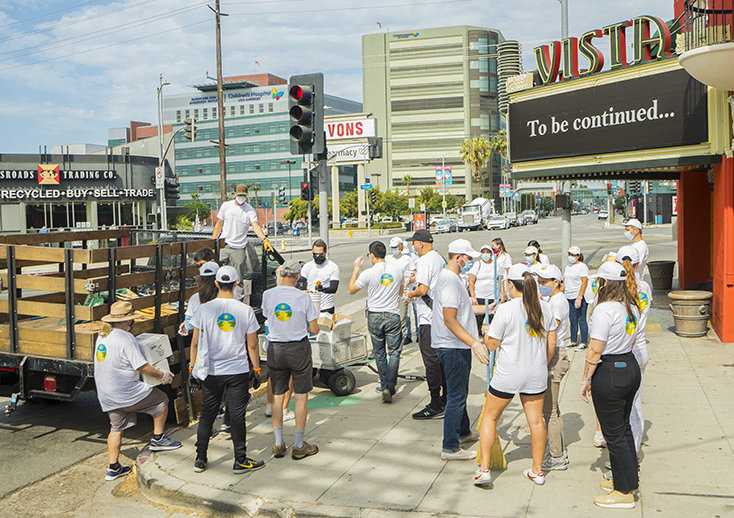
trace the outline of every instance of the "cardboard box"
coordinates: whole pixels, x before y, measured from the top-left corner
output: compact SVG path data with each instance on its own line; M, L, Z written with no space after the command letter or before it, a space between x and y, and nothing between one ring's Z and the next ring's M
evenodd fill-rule
M352 320L348 315L334 314L333 316L327 317L320 317L317 321L320 333L327 333L331 335L329 339L330 342L340 341L349 339L351 335Z
M149 364L154 365L163 360L173 355L169 336L162 334L144 333L137 336L136 339L140 346L141 352Z
M151 364L152 366L164 372L170 372L169 364L167 359L163 357L163 359L159 361ZM162 384L160 379L144 375L143 376L143 381L147 386L151 388Z

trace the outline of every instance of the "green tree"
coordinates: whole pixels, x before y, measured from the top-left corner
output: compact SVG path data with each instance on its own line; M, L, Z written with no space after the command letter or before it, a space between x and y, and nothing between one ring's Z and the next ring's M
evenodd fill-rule
M209 218L211 215L211 207L207 204L201 201L200 200L200 193L191 193L192 201L185 203L184 206L190 209L186 216L192 222L196 220L197 214L200 219Z
M491 157L493 149L491 144L488 140L480 138L471 138L463 142L460 150L460 154L463 162L469 165L472 175L478 186L478 194L482 195L481 180L481 170L487 163Z
M413 180L412 176L408 174L407 174L403 176L402 181L405 183L407 191L407 196L409 199L410 195L410 186Z
M262 186L258 183L259 184L253 184L249 185L249 189L248 190L253 192L254 193L255 201L255 208L259 208L259 203L258 192L262 190Z
M375 212L395 218L400 215L409 213L408 204L408 200L406 196L400 194L396 188L394 191L385 191L384 193L377 190L377 200Z
M307 220L307 201L297 198L289 201L289 211L284 215L284 219L289 221L302 220ZM313 221L316 222L319 216L319 197L318 195L314 197L311 203ZM331 197L328 201L329 208L328 217L332 217L331 202Z
M193 225L191 221L188 217L183 215L179 215L176 219L174 223L170 228L173 230L180 230L189 231L193 229Z
M490 144L492 152L498 155L503 159L507 159L507 134L505 129L499 131L490 139Z
M353 191L345 194L341 197L339 202L340 212L344 217L349 218L353 218L358 216L358 190Z

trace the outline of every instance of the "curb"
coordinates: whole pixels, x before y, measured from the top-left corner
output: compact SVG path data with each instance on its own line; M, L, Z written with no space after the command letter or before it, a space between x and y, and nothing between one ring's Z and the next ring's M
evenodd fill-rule
M253 495L246 495L181 480L170 475L157 465L155 454L145 446L138 457L136 474L138 489L148 499L159 504L189 510L220 515L271 518L367 518L409 517L414 518L472 518L465 515L448 514L443 512L424 512L325 505L318 504L270 501Z

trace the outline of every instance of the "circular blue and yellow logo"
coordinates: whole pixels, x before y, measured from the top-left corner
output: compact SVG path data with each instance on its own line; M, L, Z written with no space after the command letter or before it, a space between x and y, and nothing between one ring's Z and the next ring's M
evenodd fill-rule
M526 328L526 332L532 337L537 337L539 336L538 333L531 328L527 320L526 320L525 324Z
M648 295L642 292L639 292L637 296L637 303L640 310L640 311L644 311L648 308L649 304L649 300Z
M594 279L592 280L591 289L594 294L597 294L598 290L598 281L597 279Z
M394 281L394 280L393 276L387 273L385 273L381 276L380 281L381 285L385 286L386 287L391 285Z
M96 359L98 362L102 362L106 357L106 348L104 344L99 344L96 351Z
M632 321L629 316L627 316L625 330L627 335L631 336L635 333L636 327L636 321Z
M233 330L236 324L236 321L232 314L227 313L223 313L218 317L217 321L217 325L221 330L225 332L229 332Z
M287 321L291 318L292 314L292 309L287 303L281 303L275 306L275 315L278 320L283 322Z

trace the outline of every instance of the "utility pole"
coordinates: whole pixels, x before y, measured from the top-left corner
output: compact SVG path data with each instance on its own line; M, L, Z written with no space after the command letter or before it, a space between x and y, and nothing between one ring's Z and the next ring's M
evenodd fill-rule
M445 165L445 155L442 155L442 175L443 179L442 184L442 209L443 217L446 218L446 209L445 186L446 182Z
M226 201L227 197L226 170L226 150L225 146L224 113L222 75L221 31L221 16L229 16L226 14L222 14L220 8L220 0L215 0L215 8L208 6L215 13L216 37L217 93L218 127L219 138L218 142L220 169L220 198L222 203Z
M565 254L568 249L570 248L572 239L571 230L571 207L561 209L562 227L562 245L562 254ZM562 39L568 38L568 0L558 0L561 5L561 35ZM563 181L562 188L562 193L568 194L570 200L571 188L570 181Z
M163 184L159 191L160 217L160 230L168 230L167 219L166 194L165 187L165 170L163 138L163 110L162 91L164 86L170 85L170 83L163 81L163 75L162 72L159 76L159 86L157 89L158 126L159 148L159 167L163 169Z
M319 195L319 228L320 238L325 241L328 248L329 242L329 227L328 204L328 188L329 180L327 168L327 154L325 150L322 154L317 155L317 179ZM338 193L335 194L338 198Z

